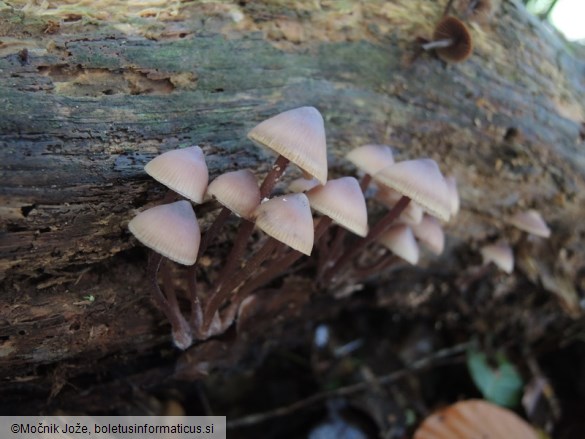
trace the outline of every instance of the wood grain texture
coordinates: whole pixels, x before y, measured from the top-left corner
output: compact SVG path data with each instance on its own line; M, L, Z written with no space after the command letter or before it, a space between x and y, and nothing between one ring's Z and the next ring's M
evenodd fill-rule
M119 18L117 25L95 13L72 20L59 11L36 13L6 7L0 11L0 278L3 284L0 293L0 371L18 365L26 376L35 365L135 349L139 341L155 347L165 330L154 329L158 316L145 299L140 308L151 318L141 321L119 319L136 299L125 289L125 270L142 274L144 258L125 226L139 208L157 203L165 191L143 173L143 165L158 153L196 143L204 149L212 178L225 171L249 168L261 175L270 168L269 154L256 148L245 136L250 127L282 110L310 104L323 112L327 132L331 178L356 171L342 158L351 148L367 143L392 144L399 159L427 156L437 160L444 173L456 175L462 198L462 213L448 228L448 249L441 266L445 273L455 275L462 267L453 250L463 247L473 250L486 241L501 237L514 241L520 272L552 293L571 316L579 316L585 258L581 243L585 234L585 165L583 125L585 118L584 63L571 55L557 38L526 14L518 2L504 1L489 24L470 24L476 52L464 64L446 65L428 53L414 59L417 37L429 37L442 9L432 1L359 2L265 2L183 3L171 18L163 14L159 20ZM523 239L505 223L505 217L525 207L538 209L554 231L550 241ZM100 304L116 304L108 309L72 305L92 293ZM96 338L94 318L108 320L108 335ZM73 321L84 321L82 343L70 334ZM204 226L212 217L211 208L202 205L197 212ZM213 248L210 258L221 261L226 242ZM133 278L131 290L144 293L145 285Z

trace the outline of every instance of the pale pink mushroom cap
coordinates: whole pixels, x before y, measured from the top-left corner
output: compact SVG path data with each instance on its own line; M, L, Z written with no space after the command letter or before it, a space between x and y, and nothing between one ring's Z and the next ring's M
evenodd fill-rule
M291 192L306 192L321 184L317 179L312 178L310 179L302 178L298 178L289 183L288 190Z
M311 254L314 238L313 220L308 198L305 194L289 194L287 195L273 198L260 204L255 211L254 215L256 222L256 226L272 237L294 249L307 255Z
M445 179L449 192L451 204L451 215L453 216L457 215L460 209L460 199L458 190L457 186L457 182L454 176L446 176Z
M372 176L387 166L394 164L394 160L392 151L390 147L386 145L379 145L369 144L354 149L347 154L346 158L354 164L359 169Z
M170 204L160 205L141 212L129 222L128 227L132 234L144 245L162 255L178 263L185 265L193 265L196 261L201 237L198 223L190 202L182 200Z
M367 212L365 200L357 180L353 177L343 177L338 179L330 180L324 185L315 187L306 194L313 209L330 218L338 224L352 232L360 236L364 237L368 234Z
M510 218L509 222L516 227L531 234L546 238L550 237L551 232L549 228L538 211L534 210L530 210L517 213Z
M391 208L399 201L402 196L400 193L384 185L380 185L374 197L375 199L389 208ZM411 201L398 217L403 221L409 224L417 224L421 222L424 212L422 208L415 201Z
M326 184L328 171L327 162L326 139L323 119L318 110L313 107L300 107L279 114L260 123L248 133L248 137L256 143L269 148L288 159L311 176L315 178L322 184Z
M389 249L395 254L406 261L413 265L417 265L419 258L419 248L411 229L406 224L397 224L392 226L389 230L381 235L378 239L379 242Z
M207 188L208 180L208 170L202 150L197 146L168 151L156 157L147 164L144 169L150 176L177 193L191 200L196 203L201 203Z
M538 439L539 435L529 424L513 412L482 400L468 400L453 404L427 417L415 432L413 439L468 439L473 438L506 439Z
M207 193L215 198L224 206L241 217L248 219L252 216L253 212L260 203L260 192L257 180L255 176L251 171L245 169L223 174L214 179L208 186Z
M430 159L419 159L399 162L384 168L373 176L376 181L393 189L408 197L419 204L426 211L442 220L446 221L450 218L451 204L449 192L446 182L435 161Z
M412 224L411 226L414 234L423 244L427 248L434 254L439 255L443 252L444 248L445 238L443 230L437 219L429 215L424 215L422 221L418 224Z
M499 268L508 274L512 273L514 266L514 258L512 249L509 245L502 243L487 245L481 248L481 253L484 265L486 265L492 262Z

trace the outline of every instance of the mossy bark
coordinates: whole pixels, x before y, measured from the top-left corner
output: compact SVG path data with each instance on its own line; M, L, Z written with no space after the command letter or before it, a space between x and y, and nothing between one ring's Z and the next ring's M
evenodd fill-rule
M250 168L262 176L269 168L268 154L247 141L246 132L260 121L280 111L303 105L317 106L326 121L331 176L356 172L342 158L351 148L367 143L392 144L399 159L427 156L436 159L445 173L457 176L462 199L462 213L447 227L448 253L432 266L453 277L466 267L460 252L473 253L482 243L500 238L514 241L519 271L536 285L542 284L570 317L579 316L585 258L581 243L585 232L585 159L583 154L585 111L584 63L514 2L504 0L489 23L470 23L475 45L474 55L464 64L446 65L431 54L416 55L416 37L429 37L442 9L436 2L401 0L393 2L263 2L186 3L176 9L150 12L124 10L123 2L110 12L90 11L14 9L0 2L0 269L0 370L14 389L24 381L46 386L52 381L37 368L72 363L87 371L90 363L105 356L146 350L168 343L159 313L149 303L142 275L146 259L125 226L138 209L162 199L164 189L145 175L142 166L159 152L196 143L204 149L212 178L227 170ZM505 221L507 216L525 207L538 209L554 231L549 241L519 239ZM220 242L210 250L210 259L220 263L227 242ZM204 205L197 211L204 225L214 216ZM53 391L60 389L61 381L53 380Z

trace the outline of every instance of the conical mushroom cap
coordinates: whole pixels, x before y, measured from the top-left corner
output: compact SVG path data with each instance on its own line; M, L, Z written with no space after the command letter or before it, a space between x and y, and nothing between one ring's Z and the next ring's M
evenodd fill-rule
M435 161L430 159L419 159L415 160L403 161L389 166L378 172L373 177L376 181L393 189L410 198L421 206L426 211L442 220L446 221L450 218L451 202L449 192L446 182Z
M547 238L550 237L551 232L547 225L538 211L534 210L528 210L528 211L516 213L515 215L510 218L509 222L516 227L531 234Z
M481 248L481 254L483 259L483 263L486 264L492 262L499 268L508 274L512 273L514 266L514 258L512 250L510 246L503 243L488 245Z
M264 202L258 206L254 214L256 221L256 226L272 237L296 250L309 256L312 250L314 237L313 221L308 198L305 194L290 194L284 196L276 197Z
M201 237L198 223L191 204L184 199L173 203L157 206L140 213L129 222L128 227L131 232L141 243L162 255L178 263L185 265L193 265L196 261Z
M208 181L208 170L202 150L197 146L168 151L156 157L147 164L144 169L149 175L172 190L196 203L201 203L207 187Z
M380 185L374 197L378 201L386 206L386 207L391 208L399 201L402 196L400 193L386 186ZM417 224L421 222L424 212L422 208L415 202L411 201L402 212L399 217L399 219L409 224Z
M304 171L318 180L321 184L325 184L327 180L327 163L326 140L323 118L317 109L313 107L301 107L292 110L286 111L262 122L255 127L248 133L248 137L253 141L272 150L285 157Z
M364 196L356 179L352 177L344 177L337 179L328 181L325 185L315 187L306 193L312 208L327 216L343 227L360 236L364 237L368 234L367 211Z
M306 192L310 190L315 187L320 185L319 181L313 178L309 179L302 178L298 178L289 183L288 190L291 192Z
M397 224L392 226L389 230L381 235L378 239L378 241L398 256L413 265L417 265L419 258L419 248L411 229L406 224Z
M260 193L257 180L251 171L246 169L227 173L219 176L210 183L207 190L208 194L216 198L221 204L240 216L247 219L250 218L253 212L260 203Z
M437 219L428 215L424 215L422 221L418 224L413 224L411 225L414 235L432 252L438 256L442 253L444 248L445 238L443 230Z
M513 412L482 400L466 400L449 406L442 410L427 417L414 434L414 439L463 439L478 438L501 439L539 439L536 431L527 423Z
M354 149L347 154L346 158L354 164L359 169L372 176L387 166L394 164L394 160L391 148L386 145L379 145L369 144Z

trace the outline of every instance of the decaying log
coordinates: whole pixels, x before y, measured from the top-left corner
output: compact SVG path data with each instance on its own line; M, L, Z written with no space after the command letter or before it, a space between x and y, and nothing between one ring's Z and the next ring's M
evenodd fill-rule
M445 173L457 176L464 208L456 221L448 225L448 252L436 266L453 277L467 264L456 257L462 247L473 253L480 244L500 237L515 240L519 271L536 285L541 284L572 318L580 315L585 266L585 226L584 83L585 65L565 49L558 37L529 16L516 1L503 1L490 23L470 23L475 44L474 55L464 64L446 65L430 53L416 57L416 37L429 37L443 7L435 2L420 0L356 2L186 2L169 10L75 13L65 9L37 11L5 6L0 11L0 260L0 372L10 382L48 382L38 368L65 360L88 363L108 355L146 350L167 342L160 314L150 305L143 276L145 255L125 227L137 210L162 198L164 190L144 174L143 165L155 155L180 146L198 144L204 149L212 178L225 171L249 167L260 175L268 171L269 155L246 140L246 132L258 122L285 109L312 104L324 114L328 139L331 176L355 172L342 157L352 148L367 143L390 143L400 159L427 156L436 159ZM539 209L554 233L549 241L520 238L505 222L508 215L525 208ZM217 244L210 257L220 261L228 242ZM203 206L197 211L206 225L213 209Z

